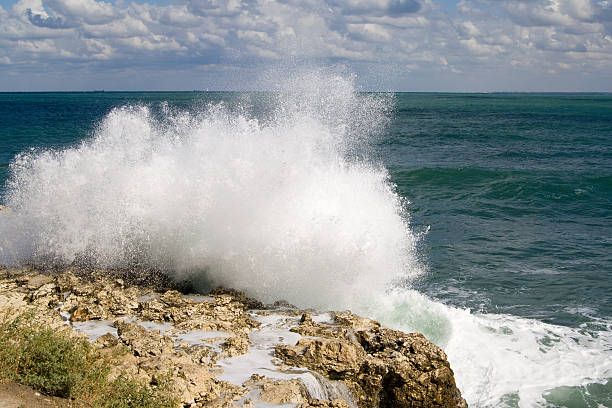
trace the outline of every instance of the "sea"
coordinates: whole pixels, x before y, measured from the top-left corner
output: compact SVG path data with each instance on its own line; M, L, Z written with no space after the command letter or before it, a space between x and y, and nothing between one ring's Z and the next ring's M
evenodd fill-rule
M292 77L270 92L102 92L0 93L0 203L7 208L0 213L0 264L92 264L102 267L156 268L180 280L188 279L202 292L217 284L235 287L265 301L284 299L299 306L330 310L349 309L396 329L422 332L446 351L460 389L470 407L612 407L612 94L435 93L361 93L351 77L315 72Z

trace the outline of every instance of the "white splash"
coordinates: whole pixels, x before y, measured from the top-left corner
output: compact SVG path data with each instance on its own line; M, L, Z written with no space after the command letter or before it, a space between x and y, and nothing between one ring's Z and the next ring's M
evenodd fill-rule
M145 106L127 106L111 110L92 137L73 149L20 154L12 164L7 203L14 213L0 218L0 264L34 260L68 264L85 259L105 268L136 264L175 271L179 279L188 273L211 284L240 288L266 302L284 297L302 305L326 306L330 299L346 304L362 291L383 292L393 278L418 273L413 247L416 240L408 228L401 201L387 179L387 170L364 159L368 139L381 129L389 105L388 96L358 95L349 79L320 73L300 76L278 92L271 115L262 119L244 113L254 108L246 106L231 109L221 104L204 107L196 114L166 108L159 119Z
M410 230L402 201L388 180L386 169L368 160L367 144L386 122L390 102L387 96L356 94L351 80L321 72L295 76L280 88L269 116L261 117L247 113L262 107L241 105L234 109L222 104L203 107L197 114L166 108L160 118L144 106L124 106L110 112L91 137L72 149L23 153L13 161L6 204L13 211L0 213L0 265L36 261L67 263L86 260L100 266L115 267L138 265L159 268L206 283L237 288L268 303L283 298L300 306L327 309L350 309L377 319L391 327L422 332L446 349L460 388L472 407L504 406L508 394L519 407L544 406L543 394L554 387L582 385L612 377L612 340L609 331L594 332L548 325L537 321L501 315L478 315L443 305L413 291L388 292L395 278L405 282L420 272L414 249L416 238Z

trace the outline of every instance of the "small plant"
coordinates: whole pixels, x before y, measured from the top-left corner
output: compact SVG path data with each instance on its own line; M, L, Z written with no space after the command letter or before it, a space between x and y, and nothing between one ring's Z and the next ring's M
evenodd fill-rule
M177 402L166 383L154 389L128 376L120 376L112 381L108 379L110 360L101 356L97 349L84 339L72 337L67 329L55 329L35 324L32 314L22 314L15 318L8 318L10 310L0 317L0 378L5 378L31 387L48 395L74 399L86 406L106 408L169 408L177 406Z
M46 326L39 327L33 326L32 315L22 315L12 320L6 321L0 326L0 372L2 376L22 384L30 386L47 394L66 398L74 397L73 391L90 376L101 376L104 368L96 365L96 353L92 346L84 340L71 338L68 332L64 330L54 330Z
M98 398L94 399L93 406L103 408L130 408L134 407L145 408L173 408L177 406L178 402L168 391L167 387L163 386L153 390L134 379L124 376L120 376L113 381L106 384L106 392L102 394L98 394Z

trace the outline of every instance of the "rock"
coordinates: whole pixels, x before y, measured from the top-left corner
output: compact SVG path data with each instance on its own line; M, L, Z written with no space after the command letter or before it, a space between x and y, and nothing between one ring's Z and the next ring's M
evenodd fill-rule
M245 386L257 387L261 390L259 397L262 401L275 404L297 404L307 402L307 393L303 384L298 380L274 380L254 374L251 379L244 383Z
M407 407L463 407L467 406L455 384L453 373L446 359L444 352L420 334L408 334L379 327L366 321L356 320L349 316L346 322L357 327L370 327L372 329L357 331L357 341L353 342L342 338L306 338L299 340L295 346L280 345L275 348L275 355L286 364L308 368L318 372L332 380L339 380L345 383L359 401L360 407L375 407L373 406L400 408ZM305 317L301 323L310 322Z
M316 337L321 337L335 339L340 338L354 342L356 341L356 337L352 328L334 326L323 323L315 323L309 313L303 313L300 319L299 325L290 329L290 331L297 333L303 336Z
M126 323L122 320L118 320L113 323L117 329L118 335L120 340L129 347L136 356L155 356L172 352L174 347L174 343L172 339L166 336L161 335L158 330L148 331L143 327L134 323Z
M402 332L388 329L375 328L375 329L359 332L358 337L365 350L379 359L386 364L387 370L382 379L382 388L380 396L380 406L417 407L468 407L456 385L454 379L454 374L443 351L419 333L406 334Z
M340 399L336 399L332 401L316 400L311 400L306 403L299 404L296 408L350 408L349 404L344 400Z
M249 340L247 336L243 336L239 337L232 337L228 338L225 342L220 345L222 350L220 358L226 358L246 354L249 348Z
M333 315L335 323L339 325L352 328L355 331L360 331L372 329L380 327L380 323L368 318L361 317L353 314L349 311L343 311L341 312L334 312Z
M170 354L150 357L140 360L137 365L140 375L145 376L153 386L169 379L174 394L178 396L183 406L193 406L197 405L214 406L222 401L231 402L235 396L241 396L246 391L242 388L218 380L209 370L202 366L194 363L187 355Z
M8 319L23 311L35 311L35 324L43 324L81 336L66 325L59 313L69 313L71 322L99 319L115 321L119 338L107 333L94 341L101 354L112 361L110 374L111 380L125 374L153 385L169 384L184 407L208 407L217 408L237 406L251 407L260 404L294 404L301 408L358 408L461 407L467 406L455 384L453 373L443 351L419 334L409 334L382 328L378 322L353 314L349 311L331 312L332 322L318 323L311 317L312 310L300 310L283 301L266 306L238 291L227 289L216 289L211 296L213 300L199 302L175 290L155 291L158 286L144 286L146 272L142 277L135 272L118 275L107 271L70 269L60 273L41 273L34 268L0 269L0 307ZM318 397L330 400L312 399L303 383L294 379L275 380L255 375L241 386L220 381L215 374L222 371L215 361L247 354L249 350L250 333L261 325L250 314L263 322L262 329L290 330L303 336L295 345L282 343L288 336L274 334L269 337L270 345L255 344L259 352L262 347L274 347L278 372L294 371L298 368L309 369L321 388L308 388ZM165 334L183 334L193 330L216 330L225 332L219 335L205 336L194 345L184 342L176 348L172 338L155 330L149 331L139 324L117 318L126 315L141 321L167 322L173 325ZM278 315L270 319L259 319L268 315ZM137 280L142 286L133 285Z
M210 295L228 295L237 301L243 304L244 310L255 309L264 309L265 307L263 303L255 299L246 296L243 292L233 289L221 287L217 287L211 291Z
M304 338L299 340L295 346L278 345L275 349L275 355L287 364L302 367L307 367L315 371L322 373L327 377L333 380L341 380L356 377L359 373L362 365L366 358L366 353L360 345L343 339L311 338Z
M111 334L107 333L97 338L94 344L101 348L108 348L117 346L119 344L119 340Z
M168 291L161 296L141 303L140 315L142 319L161 322L171 322L180 330L216 330L247 334L253 328L259 325L256 321L252 320L246 312L246 306L229 295L214 295L215 303L207 302L197 302L191 299L182 297L181 293L174 291Z
M54 277L49 275L37 274L32 276L28 277L27 282L25 286L30 290L34 290L38 289L43 286L54 282ZM52 286L55 287L55 285Z
M94 317L93 314L90 313L88 308L84 307L77 307L72 313L69 319L73 322L81 322L85 321L90 320Z

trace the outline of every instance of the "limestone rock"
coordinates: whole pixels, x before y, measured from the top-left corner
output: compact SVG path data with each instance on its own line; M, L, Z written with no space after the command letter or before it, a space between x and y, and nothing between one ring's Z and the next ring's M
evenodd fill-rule
M235 333L248 333L252 327L257 327L258 323L251 319L246 312L245 305L229 295L215 295L215 303L207 302L200 302L184 297L178 291L167 291L163 295L147 301L141 302L140 316L145 320L173 323L178 329L187 330L214 330L227 331Z
M336 399L332 401L316 400L311 400L305 403L300 404L295 408L350 408L349 404L344 400L340 399Z
M356 332L357 341L353 342L342 338L306 338L299 340L295 346L278 345L274 354L286 364L308 368L318 372L330 379L343 381L358 400L360 407L402 408L415 407L463 407L467 406L455 384L453 373L443 351L419 334L410 334L381 328L369 322L356 319L351 316L340 317L353 327L370 327ZM309 319L301 319L303 323Z
M249 344L249 340L247 336L242 336L238 337L231 337L221 344L222 353L221 351L221 358L225 358L232 357L245 354L248 352Z
M155 356L172 352L174 347L174 343L172 339L166 336L161 335L158 330L148 331L143 327L134 323L126 323L121 320L117 320L114 324L117 328L119 339L131 349L136 356Z
M323 374L329 378L335 380L341 380L355 377L360 371L362 365L366 358L366 354L362 347L357 344L341 339L313 338L303 338L294 346L278 345L275 350L275 355L286 363L295 366L307 367Z
M356 337L352 328L343 327L322 323L315 323L309 313L303 313L298 326L291 328L290 331L300 334L303 336L316 337L321 337L335 339L340 338L354 342L356 341Z
M308 402L307 393L303 384L298 380L274 380L255 374L250 379L242 385L256 387L261 390L259 397L262 401L275 404L296 404Z
M115 320L118 338L109 333L100 337L94 342L103 355L112 360L111 378L128 375L155 385L168 381L184 407L228 408L239 405L238 401L244 399L243 406L250 407L258 403L244 398L247 391L256 391L263 404L296 404L301 408L348 408L357 405L361 408L455 407L462 408L467 406L455 384L453 373L443 351L419 334L408 334L383 328L373 320L355 315L349 311L331 312L332 322L318 323L312 318L313 310L300 310L283 301L266 306L235 290L219 288L203 301L174 290L157 291L142 278L138 287L130 276L139 274L118 275L107 271L71 269L58 273L28 267L20 269L0 268L0 309L10 318L12 312L35 311L35 322L84 336L71 329L59 314L69 313L71 322L94 320ZM317 397L331 399L327 401L314 399L299 380L274 380L255 375L241 386L221 381L215 375L222 369L214 364L219 360L248 353L251 331L261 325L251 316L253 308L258 316L279 315L286 318L262 320L262 329L277 321L275 330L290 330L303 336L295 345L282 343L287 337L274 334L269 340L274 348L279 370L293 372L299 367L309 369L325 392L317 392ZM196 342L184 342L176 348L173 339L155 330L146 330L142 325L116 318L127 315L138 320L171 323L174 327L164 333L184 334L192 330L216 330L224 332L221 337L205 336Z
M368 318L361 317L353 314L349 311L343 311L341 312L334 312L333 315L335 323L343 326L352 328L355 331L360 331L372 329L380 327L380 323Z
M217 287L211 291L210 295L228 295L243 305L244 310L255 309L264 309L265 307L262 302L252 298L246 296L243 292L233 289L221 287Z

